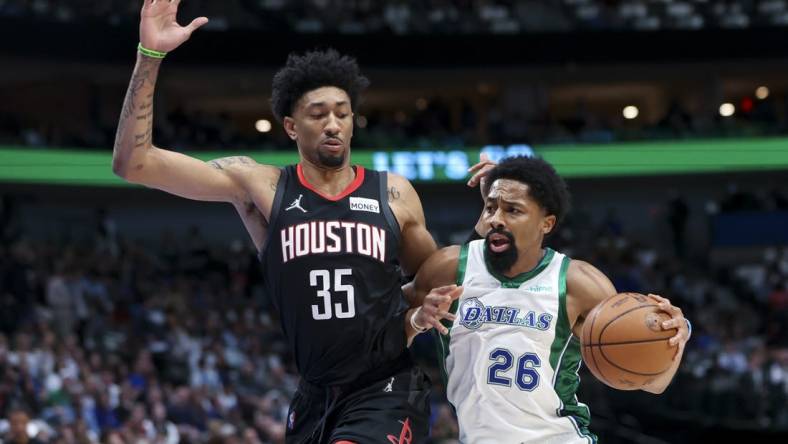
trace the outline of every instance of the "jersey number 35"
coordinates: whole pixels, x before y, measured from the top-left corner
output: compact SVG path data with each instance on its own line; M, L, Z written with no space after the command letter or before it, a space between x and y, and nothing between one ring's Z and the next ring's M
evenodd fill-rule
M309 273L310 286L317 288L317 296L322 299L322 304L315 304L311 306L312 311L312 315L315 320L326 320L335 317L341 319L354 317L356 313L355 309L354 288L351 284L342 283L343 277L352 275L352 269L345 268L333 270L333 289L331 288L332 280L332 274L330 270L323 269L313 270ZM337 302L332 304L332 294L337 299L342 299L342 293L344 293L345 303Z

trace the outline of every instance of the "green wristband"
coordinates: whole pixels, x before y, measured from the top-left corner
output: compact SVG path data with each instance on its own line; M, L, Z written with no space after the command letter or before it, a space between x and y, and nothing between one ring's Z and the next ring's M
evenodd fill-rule
M166 52L161 52L153 50L148 49L142 46L141 41L138 46L138 52L148 57L159 59L163 59L167 54Z

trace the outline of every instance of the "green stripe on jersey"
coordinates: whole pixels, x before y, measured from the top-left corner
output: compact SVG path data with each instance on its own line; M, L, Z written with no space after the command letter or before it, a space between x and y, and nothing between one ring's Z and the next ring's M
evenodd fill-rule
M438 331L433 329L434 333L435 331L438 356L441 366L441 372L443 377L444 385L446 385L448 380L448 376L446 368L446 359L449 354L449 347L452 324L452 322L444 318L441 323L449 329L448 335L441 335ZM456 276L456 285L462 285L466 271L469 245L467 242L461 246L458 262ZM454 300L451 305L449 311L452 314L456 314L458 307L458 300Z
M559 359L563 352L567 344L567 340L571 335L571 331L569 323L568 314L566 308L566 276L570 260L568 256L565 256L562 261L561 268L559 275L559 298L558 317L556 327L556 332L554 340L551 346L550 359L549 357L550 364L554 371L557 371L557 366Z
M459 255L458 262L456 277L456 285L462 285L466 271L468 254L469 248L469 243L467 243L462 245Z
M581 364L580 341L571 331L566 306L566 294L567 290L566 277L570 261L570 257L564 257L561 266L559 277L559 306L555 337L551 347L549 362L554 371L553 386L561 403L555 414L561 417L570 416L579 434L583 437L589 438L592 442L596 442L597 437L589 432L588 427L590 423L590 411L586 405L578 402L576 393L580 383L580 379L577 373Z

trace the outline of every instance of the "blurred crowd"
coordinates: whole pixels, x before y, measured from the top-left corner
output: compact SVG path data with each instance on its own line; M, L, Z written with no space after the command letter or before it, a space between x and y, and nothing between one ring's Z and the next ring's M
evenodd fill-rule
M226 0L219 2L204 0L185 0L181 6L187 16L207 15L211 17L213 29L257 28L271 31L309 33L333 32L346 34L379 33L415 34L424 33L508 34L526 32L562 32L580 30L654 30L667 29L744 28L788 25L788 8L785 0L736 0L721 2L701 0L625 0L612 2L600 0L402 0L383 2L368 0L314 0L296 1L274 0ZM31 18L65 23L95 21L117 24L135 22L142 0L109 0L96 3L85 0L58 2L47 0L1 0L0 17Z
M408 71L387 90L374 85L368 97L374 99L355 108L355 147L373 149L400 147L419 149L476 147L491 144L563 144L729 137L768 137L788 134L788 98L781 82L758 88L757 82L769 83L768 79L715 76L711 80L694 68L685 82L645 79L652 91L647 93L634 79L617 81L612 69L598 94L582 84L592 80L575 71L583 66L568 61L566 66L554 72L579 79L551 83L552 73L536 80L506 81L508 68L493 68L478 80L469 80L468 91L441 91L442 84L423 84L424 88L441 92L392 101L398 87L419 81L418 67ZM180 4L184 16L209 15L214 30L247 26L313 33L351 32L368 35L378 32L410 32L479 33L511 28L516 33L529 28L520 22L549 27L551 22L547 17L564 17L567 31L587 27L595 29L621 29L641 20L645 23L714 23L714 16L727 23L774 24L788 18L788 0L736 0L717 2L702 0L622 0L499 1L441 0L420 1L324 0L296 1L272 0L185 0ZM47 146L107 149L112 146L127 76L61 74L54 67L52 77L35 81L23 78L0 85L8 105L0 107L0 145ZM292 150L292 143L268 111L266 91L255 80L245 87L232 75L215 73L198 83L228 86L226 96L219 99L214 90L158 88L154 141L162 146L182 150ZM35 18L66 23L103 22L136 26L141 0L74 1L56 2L49 0L0 0L0 16L35 22ZM8 59L10 73L30 69L27 64ZM728 91L734 83L753 83L751 92ZM51 112L67 106L70 113ZM268 119L259 126L266 132L256 130L257 122ZM249 105L256 95L260 104ZM739 64L743 73L749 62Z
M13 420L13 411L36 419L31 425L41 442L165 442L281 442L289 400L297 384L276 322L272 321L260 298L254 256L241 251L211 248L195 236L182 249L169 237L154 251L107 236L91 242L63 246L28 239L2 244L2 332L0 336L0 409Z
M119 232L110 213L96 212L92 236L79 239L29 238L7 199L0 216L0 416L0 434L6 442L59 443L282 443L288 404L297 384L293 363L261 286L261 271L252 249L240 240L227 245L209 243L196 227L179 234L165 233L155 242L132 241ZM580 396L598 420L591 430L609 434L606 418L621 425L621 416L637 410L644 417L669 419L667 411L701 424L788 429L788 306L788 249L768 248L759 261L714 268L668 247L630 241L625 223L612 211L593 223L579 210L550 242L553 247L596 265L611 278L618 290L667 295L693 321L694 333L674 384L661 397L609 390L583 370ZM422 334L413 349L434 381L432 430L435 443L455 443L457 426L438 372L430 338ZM688 215L673 201L655 216L654 224L669 223ZM680 222L674 237L687 228Z
M678 101L673 102L658 119L629 121L620 114L595 109L583 101L578 101L573 111L558 117L548 104L534 105L528 110L509 110L498 102L506 101L506 96L492 97L485 103L473 103L467 98L444 98L439 96L418 99L411 109L377 108L363 105L356 111L353 147L369 149L389 149L399 147L426 149L467 148L493 144L562 144L623 142L630 141L782 136L788 134L788 99L783 95L774 94L763 100L750 101L750 107L729 117L721 117L716 110L701 110L685 106ZM270 130L264 133L255 130L255 122L247 116L236 116L230 111L189 110L178 106L171 109L159 109L154 127L154 140L157 145L185 151L206 150L292 150L292 142L277 122L269 120ZM100 113L80 114L79 125L66 121L78 115L53 117L43 120L39 117L0 110L0 144L36 147L70 147L107 149L113 145L116 128L113 108L112 119L95 117Z

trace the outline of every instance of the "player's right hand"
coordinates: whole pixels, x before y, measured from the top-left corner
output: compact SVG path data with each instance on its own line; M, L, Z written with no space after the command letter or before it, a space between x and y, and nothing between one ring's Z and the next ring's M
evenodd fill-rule
M204 17L195 18L188 26L182 26L177 23L176 15L180 0L145 0L141 11L140 34L140 42L144 48L161 52L169 52L175 49L188 39L194 31L208 22L208 18Z
M473 187L479 185L483 200L486 199L490 184L487 183L487 176L492 169L498 164L490 159L486 153L481 153L479 162L469 168L468 171L472 176L467 183L468 186Z
M448 329L440 322L443 318L454 322L456 316L447 311L450 309L452 301L458 299L464 289L460 286L454 285L449 285L432 289L425 297L423 303L414 320L417 325L429 328L435 328L444 335L448 333Z

